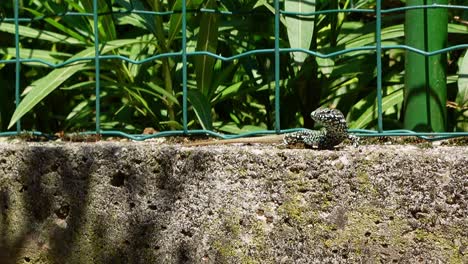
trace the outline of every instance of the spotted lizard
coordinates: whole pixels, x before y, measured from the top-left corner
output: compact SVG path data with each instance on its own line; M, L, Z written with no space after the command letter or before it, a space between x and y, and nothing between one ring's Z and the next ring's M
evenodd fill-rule
M190 146L211 145L218 144L245 143L273 143L282 141L284 145L304 144L307 148L326 149L332 149L346 139L352 140L354 146L357 146L358 142L358 137L348 134L348 128L345 117L338 109L323 108L319 108L314 111L310 115L313 120L324 127L320 130L306 130L290 133L283 135L278 135L255 137L232 139L217 141L207 141L197 142L186 144Z

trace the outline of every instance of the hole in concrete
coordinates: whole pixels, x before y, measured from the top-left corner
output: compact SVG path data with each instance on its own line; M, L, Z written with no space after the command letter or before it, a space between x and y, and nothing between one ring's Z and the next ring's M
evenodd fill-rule
M147 207L152 210L156 210L157 208L157 206L152 204Z
M190 259L189 256L188 249L187 251L186 245L181 245L179 248L178 252L179 254L179 260L176 262L181 263L188 263Z
M57 170L58 172L59 164L52 164L50 167L50 171L56 172Z
M134 202L130 202L129 205L132 210L135 206L135 203Z
M364 235L367 237L369 237L371 234L371 232L367 231Z
M278 153L278 156L283 160L281 161L286 161L287 159L287 158L284 154L280 153Z
M56 216L60 219L65 219L69 214L70 206L68 205L64 205L59 208L55 210L55 212Z
M120 187L124 185L125 181L125 175L121 172L119 172L114 175L113 175L111 180L110 183L113 186Z
M81 160L83 163L87 163L88 161L88 157L87 156L83 156L82 155Z
M191 232L187 230L182 229L184 230L181 231L181 235L182 234L185 236L192 237L193 236L192 232Z
M297 167L290 167L289 170L290 172L298 174L299 173L303 171L301 168Z
M27 191L28 190L28 186L26 185L22 185L21 189L19 191L21 194L23 191Z
M31 259L28 257L24 257L24 261L26 262L30 262Z

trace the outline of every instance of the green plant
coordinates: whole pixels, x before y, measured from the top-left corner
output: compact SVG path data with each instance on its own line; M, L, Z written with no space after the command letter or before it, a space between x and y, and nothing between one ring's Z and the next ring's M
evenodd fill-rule
M190 55L190 53L207 51L227 58L250 51L274 47L274 9L271 1L259 0L230 1L198 0L187 0L187 52L189 52L187 70L188 125L190 129L199 128L235 133L274 128L275 115L274 100L274 53L258 53L226 61L203 55ZM182 60L180 56L182 44L182 27L181 0L158 1L154 0L98 0L99 12L98 26L100 55L107 57L100 60L100 95L101 107L100 120L102 129L116 129L138 134L147 126L159 130L182 129ZM79 60L62 67L51 69L46 65L34 62L23 63L21 74L23 97L20 105L12 116L13 100L12 64L0 65L0 78L6 81L8 89L1 89L0 122L3 131L11 115L9 127L21 118L24 128L51 132L62 130L81 131L94 129L96 96L95 91L96 70L94 64L94 21L92 16L68 16L65 11L92 13L92 0L65 0L60 2L29 0L20 9L20 17L33 17L33 21L20 24L21 58L39 58L54 64L58 64L86 57L92 60ZM352 128L376 128L376 86L375 53L371 51L354 51L329 58L307 56L303 53L280 53L280 75L281 127L313 126L308 114L319 105L333 105L346 113ZM308 49L327 54L350 48L375 45L375 19L371 13L340 12L308 16L282 15L280 21L280 46ZM400 128L404 63L404 50L384 50L382 57L384 128ZM282 9L293 12L311 12L329 9L346 10L350 8L374 9L375 1L368 0L312 1L285 0ZM450 99L459 107L451 125L461 130L466 119L466 89L462 78L456 86L458 67L450 67L449 78ZM402 44L404 40L403 18L402 14L390 14L382 18L382 45ZM0 38L0 53L5 60L14 58L14 23L1 22L0 31L6 38ZM450 39L452 45L466 42L466 27L449 23L449 33L458 37ZM12 4L1 2L6 17L12 17ZM401 1L384 1L384 8L402 6ZM135 11L140 10L161 12L174 11L171 15L158 15ZM200 12L200 8L232 12L234 14L221 14L214 12ZM153 60L154 56L165 53L173 54ZM463 73L462 56L456 56ZM132 61L120 60L119 56L127 57Z

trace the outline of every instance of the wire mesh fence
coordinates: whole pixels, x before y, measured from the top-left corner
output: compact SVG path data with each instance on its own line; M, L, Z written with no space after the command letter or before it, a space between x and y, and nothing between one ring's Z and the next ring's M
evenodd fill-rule
M219 53L209 48L211 40L207 36L204 49L194 48L190 40L194 38L195 30L188 30L188 23L198 16L200 20L205 19L208 24L218 17L246 16L255 15L256 11L248 10L224 10L212 3L216 1L197 1L206 3L205 7L197 5L189 0L175 1L172 10L166 11L154 6L154 11L144 7L140 1L115 1L121 7L117 9L105 1L91 0L83 2L81 7L70 3L59 12L45 15L30 10L30 17L20 17L20 1L14 1L12 6L14 17L2 15L0 27L1 32L14 35L14 48L3 48L3 57L0 61L0 65L15 65L14 84L14 105L9 106L15 110L10 119L10 126L16 127L15 131L10 130L0 131L0 136L18 135L22 130L21 119L46 97L61 86L71 76L91 62L94 72L86 83L86 87L94 87L94 110L82 114L74 107L74 115L83 114L94 117L95 130L91 131L84 131L83 134L97 134L107 136L121 136L136 140L165 136L206 134L223 138L232 138L263 134L270 134L296 131L301 129L282 129L281 118L281 90L284 85L282 74L282 61L286 55L301 53L309 55L309 58L319 58L325 61L348 54L373 54L375 65L375 86L376 106L373 111L364 112L376 117L375 129L350 129L352 133L363 136L417 136L432 140L460 136L468 136L468 132L417 132L399 129L385 129L384 124L384 105L389 102L384 95L386 91L383 87L384 78L383 53L395 50L412 52L428 57L468 48L468 44L463 43L433 51L426 51L400 43L392 43L383 35L391 33L391 26L383 34L382 29L386 15L401 14L408 10L437 9L446 9L468 11L468 6L438 4L406 6L382 9L382 1L375 1L373 8L361 8L354 6L352 0L347 8L319 10L304 12L286 10L283 1L276 0L265 6L273 22L273 47L257 49L244 49L240 52L228 55ZM196 58L212 59L210 66L218 61L227 62L239 61L252 56L265 55L271 56L273 75L271 81L272 89L274 126L270 129L258 130L231 135L216 132L212 125L209 101L203 100L196 102L198 93L191 95L194 90L202 88L191 83L192 70L188 69ZM172 100L177 89L156 87L154 97L166 101L167 130L151 134L130 133L123 130L103 128L102 104L101 98L107 91L110 81L108 76L103 76L102 72L109 70L109 64L103 67L103 63L114 62L125 62L129 65L163 65L157 70L164 71L165 59L177 60L175 71L181 84L180 97ZM375 43L341 48L337 45L332 49L312 49L301 47L290 47L280 36L285 32L285 18L313 19L321 15L325 17L329 15L336 17L342 14L367 14L375 24L372 32L375 36ZM152 54L141 59L130 52L126 54L117 52L117 48L135 44L135 39L119 39L110 27L106 29L106 19L125 21L126 29L133 30L129 25L138 27L143 24L152 30L157 41L180 42L180 48L176 50L152 50ZM69 54L65 60L54 60L54 56L48 56L35 52L33 48L25 49L21 42L37 38L45 39L55 44L54 48L66 44L74 45L76 40L91 41L93 45L73 54ZM50 68L49 77L32 85L22 83L22 66L33 64ZM73 31L60 26L57 20L65 20L71 17L82 19L89 19L92 34L85 39L79 28ZM36 24L47 23L64 34L26 27L21 24ZM202 129L190 129L191 121L188 114L192 106ZM181 120L178 126L170 122L174 120L173 106L180 104ZM466 26L451 30L451 32L466 34ZM393 94L401 99L403 92L402 88ZM64 89L80 88L70 83ZM22 98L22 87L26 87L27 95ZM169 24L168 29L160 28L161 23ZM5 114L0 121L6 124ZM69 11L70 7L81 12ZM204 16L213 13L216 17ZM199 28L198 38L203 29ZM57 50L56 57L62 56ZM217 30L221 30L223 25L219 25ZM125 68L131 72L132 66ZM39 130L34 134L43 134ZM197 106L205 104L209 107ZM147 47L139 46L142 50Z

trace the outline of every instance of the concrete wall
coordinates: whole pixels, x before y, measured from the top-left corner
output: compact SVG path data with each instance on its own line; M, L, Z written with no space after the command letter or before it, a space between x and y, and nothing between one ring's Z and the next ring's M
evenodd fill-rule
M0 144L0 263L357 263L468 263L468 147L363 146L357 149L349 147L334 151L321 151L298 149L280 149L270 146L220 146L192 148L154 143L58 143Z

